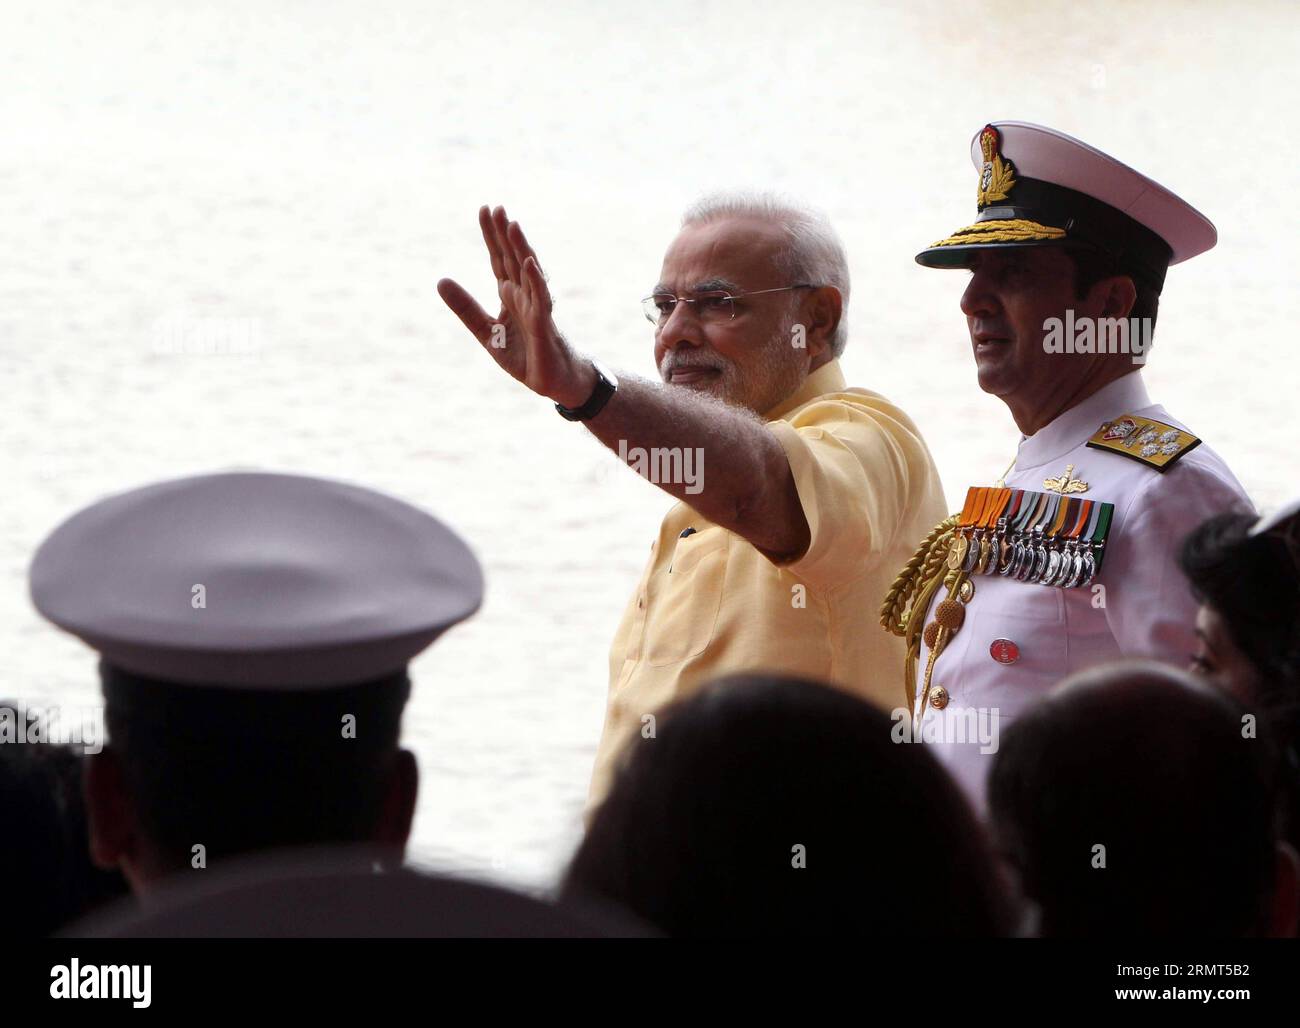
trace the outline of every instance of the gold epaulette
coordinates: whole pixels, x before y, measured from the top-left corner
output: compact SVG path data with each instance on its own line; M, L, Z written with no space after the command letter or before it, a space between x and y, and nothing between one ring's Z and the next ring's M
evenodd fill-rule
M1086 446L1116 453L1138 461L1163 473L1185 454L1200 444L1201 439L1176 427L1135 414L1127 414L1113 420L1105 422L1087 442Z

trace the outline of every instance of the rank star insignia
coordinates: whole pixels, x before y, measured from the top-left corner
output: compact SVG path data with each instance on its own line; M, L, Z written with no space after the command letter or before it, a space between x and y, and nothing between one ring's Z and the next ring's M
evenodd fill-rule
M1086 492L1090 487L1088 483L1072 477L1075 465L1068 464L1062 476L1045 478L1043 483L1045 490L1065 495Z
M1004 160L1000 152L1001 140L999 131L992 125L986 125L980 136L980 143L983 160L977 195L977 209L981 210L990 203L1008 199L1011 190L1015 184L1014 167L1009 160Z

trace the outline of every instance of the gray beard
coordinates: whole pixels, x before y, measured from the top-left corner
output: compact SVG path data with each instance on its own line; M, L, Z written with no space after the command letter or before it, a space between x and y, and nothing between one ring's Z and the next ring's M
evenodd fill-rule
M760 415L780 403L796 391L804 380L791 340L795 316L791 310L778 328L743 366L716 355L722 363L721 373L707 387L697 390L730 404L742 407Z

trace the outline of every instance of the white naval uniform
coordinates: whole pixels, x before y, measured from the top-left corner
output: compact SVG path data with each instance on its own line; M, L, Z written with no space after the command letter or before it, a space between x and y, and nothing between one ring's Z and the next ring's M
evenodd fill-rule
M1115 504L1102 568L1090 586L1070 589L1019 581L996 574L970 576L975 592L966 608L964 622L936 660L930 687L942 685L951 697L943 711L927 705L919 730L933 752L955 777L982 816L985 808L985 783L994 752L983 752L1022 712L1068 674L1117 659L1149 657L1184 666L1195 647L1193 629L1197 605L1177 562L1182 539L1203 520L1227 510L1253 511L1252 503L1222 459L1202 443L1163 472L1129 457L1084 445L1103 423L1133 413L1188 430L1150 400L1138 370L1105 387L1027 438L1022 437L1013 471L1004 478L1008 487L1044 492L1044 478L1060 476L1073 463L1073 477L1089 484L1083 498ZM991 644L1003 638L1017 645L1020 657L1011 664L999 663L991 654ZM923 643L917 667L917 711L929 650ZM940 587L925 621L933 621L933 608L947 593Z

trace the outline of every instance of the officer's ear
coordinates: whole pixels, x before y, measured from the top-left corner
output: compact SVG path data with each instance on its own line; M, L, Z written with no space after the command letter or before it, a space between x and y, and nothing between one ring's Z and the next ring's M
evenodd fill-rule
M1136 301L1136 286L1133 279L1127 275L1115 275L1097 282L1093 288L1102 291L1101 317L1122 319L1128 317Z
M91 859L98 867L109 870L119 868L124 857L130 857L137 845L135 812L126 789L121 761L111 748L86 756L83 772L83 788Z
M1287 842L1279 841L1275 847L1275 867L1273 895L1269 913L1270 922L1267 926L1266 936L1276 938L1292 938L1296 936L1300 914L1300 861L1295 850Z
M388 773L373 841L382 848L395 850L400 856L404 856L412 825L418 792L419 773L416 758L410 750L400 749Z

